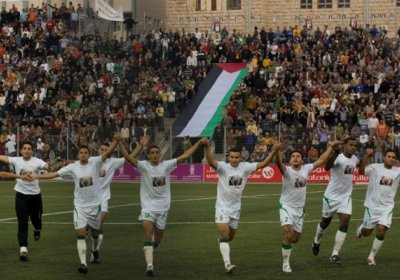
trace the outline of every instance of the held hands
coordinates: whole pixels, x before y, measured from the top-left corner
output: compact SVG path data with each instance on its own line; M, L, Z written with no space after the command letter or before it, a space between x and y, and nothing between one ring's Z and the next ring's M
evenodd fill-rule
M374 151L372 150L374 149L368 148L366 150L366 156L368 157L372 157Z
M151 138L149 135L146 135L142 137L141 138L139 142L142 147L148 146L146 145L150 142Z
M202 146L207 147L209 146L209 139L207 138L203 138L199 140L199 142Z
M331 143L331 147L334 152L339 153L340 151L340 145L342 144L341 141L335 141Z
M118 142L122 141L122 135L119 133L114 133L113 138L113 140Z
M23 174L25 175L20 175L20 179L21 179L25 181L32 181L36 179L37 179L37 175L35 174Z
M275 142L273 143L272 152L276 152L280 150L282 146L283 145L279 142Z

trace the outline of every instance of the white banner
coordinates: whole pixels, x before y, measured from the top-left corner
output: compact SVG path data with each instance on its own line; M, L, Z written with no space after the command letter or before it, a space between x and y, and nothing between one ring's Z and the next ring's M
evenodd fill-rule
M124 21L123 15L123 11L118 11L116 10L103 0L95 0L95 7L94 9L98 16L101 18L112 21L117 21L121 22Z

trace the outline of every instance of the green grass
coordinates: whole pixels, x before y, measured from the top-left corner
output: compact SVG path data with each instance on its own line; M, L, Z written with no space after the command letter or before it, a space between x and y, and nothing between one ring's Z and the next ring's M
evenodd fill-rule
M400 233L398 222L398 211L395 212L392 228L388 233L384 244L376 259L377 267L368 267L366 260L373 240L373 236L356 242L352 236L363 215L363 202L365 195L366 186L356 186L353 195L353 217L345 244L341 253L343 265L333 265L328 261L333 245L334 238L338 225L336 218L328 229L321 244L321 251L319 257L314 257L311 252L311 244L317 224L321 217L322 197L325 186L319 185L309 185L308 190L306 210L307 214L301 241L293 247L291 261L293 274L284 274L281 270L281 232L277 208L280 190L280 185L248 184L243 194L241 221L235 240L231 241L231 260L237 267L233 279L355 279L397 279L399 258L397 240ZM85 276L76 272L79 262L76 247L76 239L72 221L72 212L73 188L72 183L41 182L44 207L43 228L41 241L34 242L30 224L29 249L29 262L21 263L18 258L19 249L16 237L17 226L15 218L13 182L2 182L0 184L0 279L99 279L145 279L145 263L142 248L143 241L141 224L136 221L140 210L139 197L139 187L137 183L113 183L112 188L112 198L110 202L110 214L105 227L105 236L101 251L102 264L98 265L89 264L89 273ZM216 184L172 184L172 203L165 237L154 258L156 279L227 279L217 243L217 232L213 222L216 188Z

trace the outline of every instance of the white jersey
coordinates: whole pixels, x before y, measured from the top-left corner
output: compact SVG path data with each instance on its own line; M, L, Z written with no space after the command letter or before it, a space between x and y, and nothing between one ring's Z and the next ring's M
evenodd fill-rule
M99 186L99 176L100 166L102 161L101 157L92 157L86 165L82 165L79 160L62 168L57 172L61 177L66 177L70 176L73 178L75 186L74 197L74 205L80 207L93 207L101 204L101 194Z
M325 197L332 200L339 200L351 196L352 190L352 183L353 175L355 171L356 167L359 163L359 159L353 154L349 159L342 152L336 159L331 170L331 177L326 190L324 194Z
M236 211L240 210L241 206L241 199L242 193L248 178L252 172L256 171L257 167L257 163L240 162L238 166L234 167L229 163L228 163L219 160L218 164L217 171L219 179L218 178L217 192L216 209L224 209L228 211Z
M113 178L115 170L116 170L124 166L125 161L124 158L107 158L106 160L101 163L99 174L99 183L100 189L102 193L102 199L104 200L108 200L111 198L110 185L111 182ZM95 157L91 157L92 160Z
M304 207L306 198L306 194L307 180L308 176L313 170L313 164L307 164L301 166L300 170L294 170L291 166L286 167L286 170L283 176L283 180L282 189L280 200L280 204L286 205L294 207Z
M40 159L32 156L29 160L24 160L23 157L8 157L10 164L13 165L16 175L34 174L38 174L39 172L47 163ZM16 184L14 190L23 194L30 195L35 195L40 193L39 180L27 181L20 179L16 179Z
M137 168L141 175L140 190L141 203L142 211L160 212L164 211L168 211L170 207L171 196L170 191L170 174L177 166L177 159L172 159L170 160L162 161L156 166L151 165L150 161L138 161L138 165Z
M396 167L393 167L390 169L385 168L383 164L374 163L366 167L365 172L369 177L368 187L364 204L365 207L376 210L390 209L394 208L394 199L399 185L400 173L400 169Z

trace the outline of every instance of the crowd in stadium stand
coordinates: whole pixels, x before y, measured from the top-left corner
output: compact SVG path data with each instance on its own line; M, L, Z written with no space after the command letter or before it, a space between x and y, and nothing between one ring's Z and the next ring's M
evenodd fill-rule
M15 154L16 143L31 139L37 146L37 154L47 161L50 151L65 158L67 151L85 143L95 152L99 143L109 141L112 131L120 131L130 149L134 148L139 138L145 134L154 137L158 133L164 133L164 118L175 118L196 93L199 85L213 64L219 62L248 62L249 75L240 85L225 108L223 123L216 128L214 138L217 152L223 153L221 137L226 137L227 148L238 147L247 161L258 161L270 151L275 138L285 143L287 156L292 149L301 150L306 162L314 161L332 140L352 136L359 140L361 146L375 148L375 162L382 162L382 152L387 147L400 148L400 94L399 39L386 37L386 30L373 25L360 28L343 27L332 30L316 27L310 30L296 26L279 29L254 27L254 34L243 34L235 30L222 29L220 33L196 31L190 34L182 30L172 31L155 30L137 35L130 29L127 38L119 40L98 34L89 35L79 34L77 23L79 13L84 12L81 6L75 7L71 4L58 7L44 4L21 11L14 7L1 11L0 80L1 154ZM74 144L67 145L67 133Z

